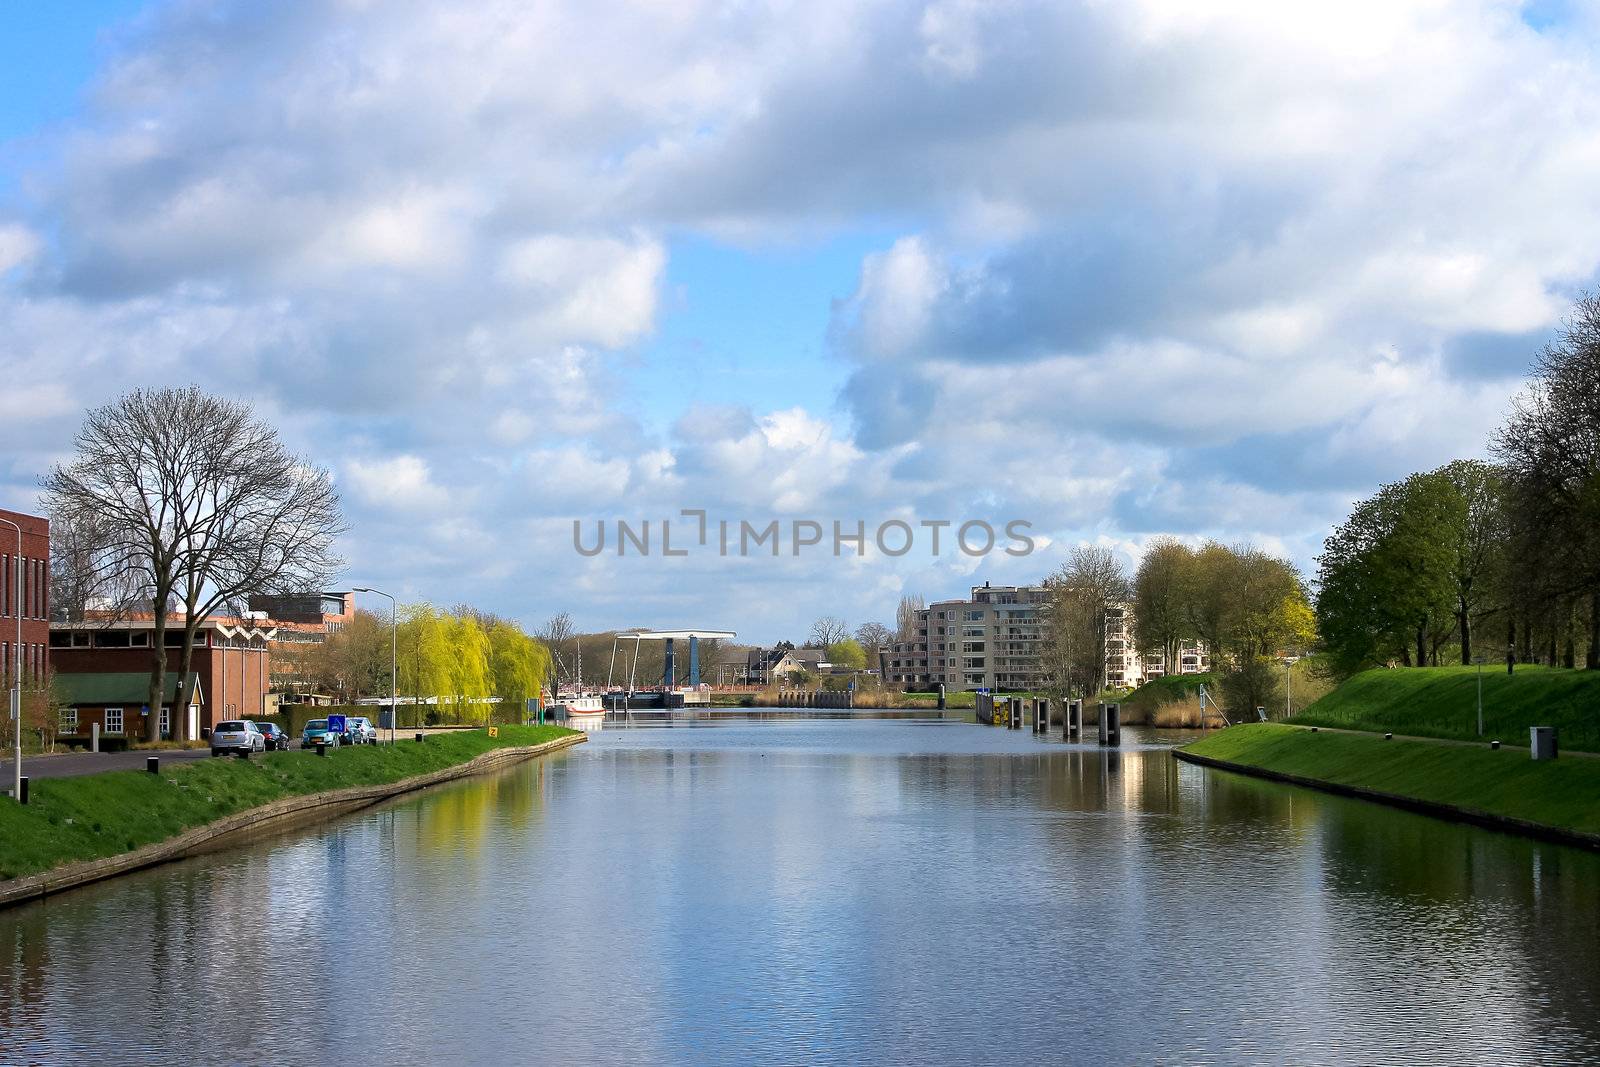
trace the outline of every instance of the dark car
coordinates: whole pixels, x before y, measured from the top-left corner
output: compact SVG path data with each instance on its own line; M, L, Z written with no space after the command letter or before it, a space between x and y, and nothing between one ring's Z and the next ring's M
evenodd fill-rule
M266 750L288 750L290 746L290 739L288 734L278 725L270 723L261 723L257 725L264 738Z

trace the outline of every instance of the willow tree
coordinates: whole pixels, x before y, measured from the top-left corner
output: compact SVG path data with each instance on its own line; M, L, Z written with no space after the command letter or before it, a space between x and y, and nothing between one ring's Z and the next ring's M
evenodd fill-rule
M529 636L513 623L499 621L488 629L490 678L493 694L499 698L502 707L515 707L517 711L514 721L522 721L531 700L539 697L544 681L549 676L551 653L541 642Z
M271 426L256 417L248 405L189 388L137 390L88 413L76 436L74 457L54 466L43 482L45 502L50 513L96 524L101 567L133 578L153 617L146 739L159 740L159 710L165 702L168 628L173 604L184 608L179 684L173 718L174 737L186 739L194 638L205 615L252 592L298 591L313 586L336 565L332 547L341 529L337 499L327 474L290 455Z

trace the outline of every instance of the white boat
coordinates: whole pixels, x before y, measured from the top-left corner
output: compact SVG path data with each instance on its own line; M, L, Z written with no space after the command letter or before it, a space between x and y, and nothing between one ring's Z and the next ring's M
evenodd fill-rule
M555 696L551 704L551 710L556 721L570 728L586 732L593 732L602 729L605 710L601 694L585 692Z

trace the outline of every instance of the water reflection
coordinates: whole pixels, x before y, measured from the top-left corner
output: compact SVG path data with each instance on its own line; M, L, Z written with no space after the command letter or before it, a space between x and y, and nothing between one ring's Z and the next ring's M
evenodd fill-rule
M1184 765L1135 731L1121 752L973 726L880 722L792 722L691 729L608 731L569 753L241 850L172 866L0 916L0 1060L307 1062L1005 1062L1095 1058L1116 1062L1588 1062L1600 1058L1600 961L1592 928L1600 886L1600 857ZM276 1004L279 1026L223 1033L210 1019L254 1010ZM360 1014L318 1026L319 1011L355 1003ZM261 930L237 937L228 923L270 917Z

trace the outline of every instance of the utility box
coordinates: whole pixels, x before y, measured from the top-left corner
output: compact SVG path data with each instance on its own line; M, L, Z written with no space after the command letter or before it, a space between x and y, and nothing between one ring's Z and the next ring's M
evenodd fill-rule
M1536 761L1552 760L1556 759L1558 754L1557 731L1555 727L1541 726L1530 727L1530 746L1532 759Z

